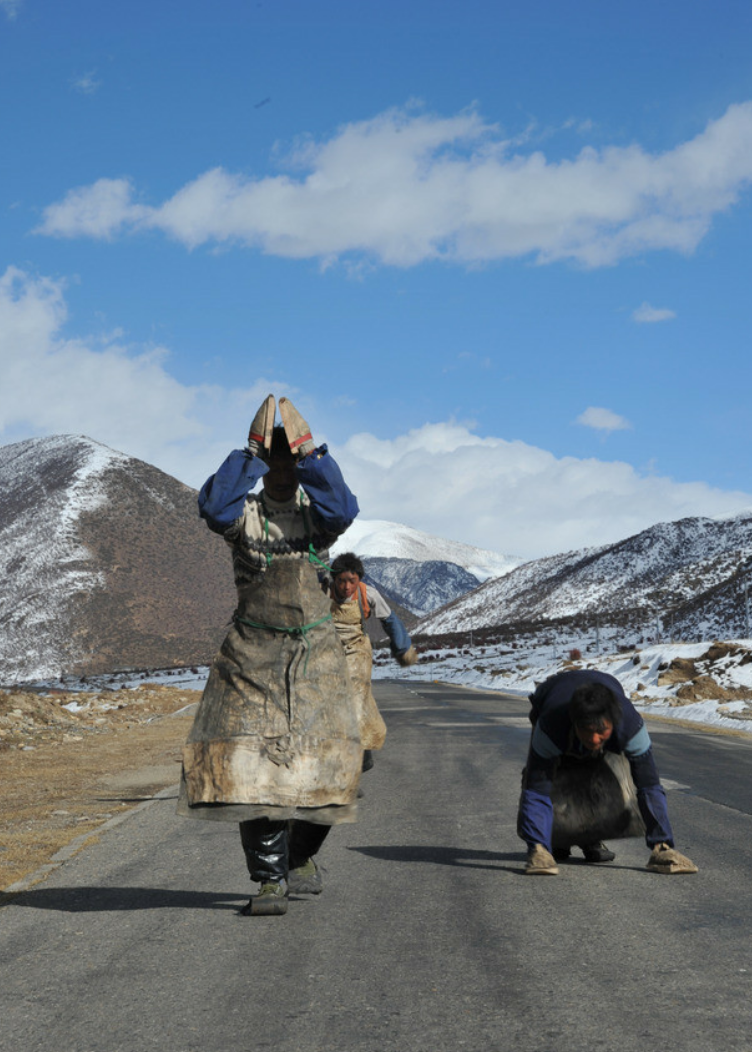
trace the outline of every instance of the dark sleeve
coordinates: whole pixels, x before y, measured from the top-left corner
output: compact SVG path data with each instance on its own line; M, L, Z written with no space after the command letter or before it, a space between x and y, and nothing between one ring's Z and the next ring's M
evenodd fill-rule
M357 501L345 482L339 467L324 443L308 456L299 461L296 469L299 481L309 499L313 517L326 532L336 535L341 534L355 519L359 510Z
M528 697L531 707L529 715L530 722L535 725L542 709L544 703L554 687L562 680L566 673L557 673L538 684L534 692Z
M638 806L646 828L646 842L650 848L659 843L665 842L674 847L674 840L668 814L665 791L661 785L651 748L637 757L628 757L632 778L636 787Z
M213 532L224 534L228 527L241 516L247 495L269 468L265 463L246 450L234 450L226 459L215 474L205 482L199 494L198 501L199 514Z
M394 657L404 654L409 650L412 644L411 639L401 619L392 611L388 617L379 620L390 641L390 649Z
M656 785L661 784L652 751L651 747L647 751L636 757L626 757L629 761L633 781L638 790L650 788Z

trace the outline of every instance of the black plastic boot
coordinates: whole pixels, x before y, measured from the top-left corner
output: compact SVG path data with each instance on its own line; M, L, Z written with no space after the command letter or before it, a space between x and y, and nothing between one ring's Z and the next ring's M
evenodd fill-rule
M251 879L259 882L261 886L257 895L253 896L240 912L243 916L270 915L282 915L287 912L288 898L288 822L263 818L240 823L240 832L247 865Z

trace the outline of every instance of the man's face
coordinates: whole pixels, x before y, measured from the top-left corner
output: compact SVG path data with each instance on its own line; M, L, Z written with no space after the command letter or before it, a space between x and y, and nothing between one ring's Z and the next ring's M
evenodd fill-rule
M345 571L338 574L334 579L333 585L336 598L341 602L349 601L355 595L360 579L358 575L351 571Z
M282 502L292 499L298 490L298 481L296 471L296 460L291 456L274 456L269 461L269 470L263 477L262 484L264 490L272 500Z
M584 747L589 751L595 753L600 751L605 743L609 740L613 732L613 724L605 719L599 728L591 727L587 727L575 725L574 729L577 737Z

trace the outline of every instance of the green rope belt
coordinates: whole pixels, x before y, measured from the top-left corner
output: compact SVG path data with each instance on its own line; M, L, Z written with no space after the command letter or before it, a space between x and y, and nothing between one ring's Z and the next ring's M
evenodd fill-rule
M234 614L233 619L235 623L241 623L249 627L294 635L300 635L306 648L306 653L303 671L304 676L307 672L308 658L310 650L310 643L308 639L309 632L316 627L328 621L332 621L331 613L314 622L299 626L292 627L278 626L253 621L242 617L238 614Z

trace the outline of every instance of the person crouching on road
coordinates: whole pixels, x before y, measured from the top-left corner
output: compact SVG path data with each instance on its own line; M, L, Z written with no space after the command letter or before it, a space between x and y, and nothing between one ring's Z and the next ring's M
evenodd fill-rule
M361 561L352 551L336 556L331 565L331 613L338 636L344 647L351 684L354 694L364 755L363 770L368 770L373 766L372 751L382 749L386 734L386 727L374 699L371 687L372 661L372 647L366 628L366 621L373 615L379 620L389 639L391 652L400 665L406 667L417 663L417 654L403 623L374 586L364 582L365 571Z
M698 868L687 858L676 851L664 793L653 757L652 744L643 720L626 696L618 680L608 674L593 670L571 670L553 676L542 683L530 697L533 727L518 814L518 834L528 846L526 873L533 875L558 873L556 862L567 858L570 850L553 851L554 819L552 791L560 762L571 760L587 762L600 759L605 752L623 755L628 762L645 831L646 842L651 851L646 867L652 871L669 874L696 873ZM609 862L616 857L587 826L587 819L583 817L583 825L578 842L588 863Z

